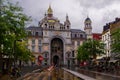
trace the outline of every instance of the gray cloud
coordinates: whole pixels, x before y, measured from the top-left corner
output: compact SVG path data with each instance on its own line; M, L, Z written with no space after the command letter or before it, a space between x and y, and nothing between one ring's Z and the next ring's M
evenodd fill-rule
M78 1L82 7L89 8L95 8L100 9L110 5L114 3L116 3L120 2L120 0L78 0Z
M114 21L115 17L120 17L120 8L119 10L120 4L120 0L12 0L12 2L14 2L18 1L20 6L22 6L24 9L24 13L25 13L29 16L31 16L33 20L30 24L31 25L36 25L37 27L38 21L39 21L44 17L44 13L47 11L49 4L51 4L54 14L55 18L56 17L63 23L65 19L66 14L68 14L72 25L72 28L82 29L83 31L84 25L84 21L88 14L92 21L93 31L94 32L102 32L102 28L105 24L109 22Z

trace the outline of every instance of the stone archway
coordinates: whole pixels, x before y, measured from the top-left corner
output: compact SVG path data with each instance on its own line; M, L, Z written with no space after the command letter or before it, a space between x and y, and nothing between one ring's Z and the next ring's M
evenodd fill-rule
M58 38L55 38L51 40L51 64L57 65L58 66L62 64L64 59L63 49L64 49L63 45L63 41L62 40Z
M56 54L54 57L53 55L53 64L56 66L60 65L59 64L59 58Z

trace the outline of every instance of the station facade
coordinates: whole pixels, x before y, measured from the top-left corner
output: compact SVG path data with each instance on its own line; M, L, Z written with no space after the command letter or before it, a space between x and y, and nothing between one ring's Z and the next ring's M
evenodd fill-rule
M38 26L29 26L26 30L28 34L28 38L27 36L28 42L28 49L30 49L35 57L35 64L38 64L38 57L41 56L43 57L43 59L41 63L41 65L52 65L50 64L59 65L75 65L77 62L76 55L77 57L77 50L78 46L82 44L87 38L92 38L92 30L91 21L89 17L86 18L84 23L85 27L84 26L84 31L80 30L82 29L71 29L71 23L69 19L68 15L66 15L66 20L62 23L55 17L54 17L52 9L50 5L49 7L46 14L45 12L44 18L42 19L38 22Z

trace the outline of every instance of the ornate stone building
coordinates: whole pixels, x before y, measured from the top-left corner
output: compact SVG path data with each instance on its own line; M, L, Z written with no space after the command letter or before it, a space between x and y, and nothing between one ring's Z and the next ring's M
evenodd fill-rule
M71 29L71 23L70 23L68 15L66 15L66 19L63 25L53 14L53 10L52 10L50 5L47 11L47 15L46 13L44 17L41 21L40 19L38 26L31 26L26 29L26 30L28 33L28 47L33 53L36 59L35 63L39 62L38 61L38 56L42 56L43 58L42 62L40 63L43 65L49 65L53 64L58 65L69 65L76 64L76 53L77 47L83 43L87 38L87 36L85 32L79 29ZM85 25L85 30L87 33L87 34L91 35L91 28L92 30L90 19L87 18L85 21L88 22L87 25L86 27Z

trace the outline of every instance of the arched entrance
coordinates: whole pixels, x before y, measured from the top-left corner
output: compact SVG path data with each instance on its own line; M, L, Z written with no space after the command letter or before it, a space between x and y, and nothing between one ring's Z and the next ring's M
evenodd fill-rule
M55 38L51 40L51 64L58 65L56 66L62 65L64 59L63 56L64 58L63 53L63 48L64 50L63 45L63 41L62 40L58 38Z
M53 64L57 66L59 65L59 58L56 54L53 58Z

